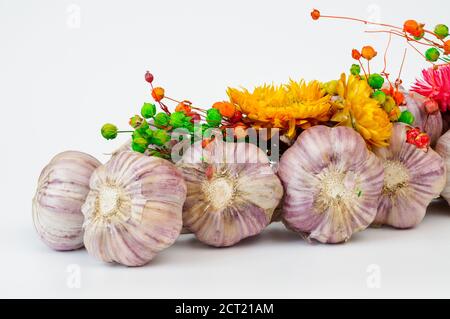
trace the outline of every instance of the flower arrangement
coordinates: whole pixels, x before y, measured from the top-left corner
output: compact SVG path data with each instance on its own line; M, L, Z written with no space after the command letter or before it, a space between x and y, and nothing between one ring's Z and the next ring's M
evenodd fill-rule
M205 109L189 101L170 97L163 87L154 86L155 76L149 72L144 73L153 101L143 103L139 114L129 118L130 130L120 130L111 122L102 126L101 134L106 140L116 139L120 133L130 135L131 139L103 165L89 155L78 152L65 152L55 157L42 172L33 204L33 216L37 231L49 246L58 250L73 250L85 246L89 253L106 262L116 262L129 266L140 266L150 261L158 252L174 243L182 228L193 233L203 243L218 247L232 246L248 237L258 235L272 222L280 220L291 230L323 243L342 243L367 227L386 225L400 229L416 227L421 222L431 201L441 195L449 201L450 133L446 133L446 120L450 102L450 44L448 26L439 23L432 32L416 20L408 20L400 27L353 18L324 15L316 9L311 12L312 20L335 19L378 25L381 29L369 33L387 33L389 37L382 70L374 70L371 62L381 55L371 45L349 51L352 62L347 71L328 81L290 80L286 83L256 86L252 91L246 88L227 88L227 100L215 102ZM401 62L399 76L394 81L388 71L386 61L392 36L401 37L431 65L408 91L403 89L401 75L405 65L406 52ZM265 148L251 137L257 135L271 146ZM64 197L69 188L72 200ZM417 46L426 46L423 53ZM276 152L281 158L272 159Z

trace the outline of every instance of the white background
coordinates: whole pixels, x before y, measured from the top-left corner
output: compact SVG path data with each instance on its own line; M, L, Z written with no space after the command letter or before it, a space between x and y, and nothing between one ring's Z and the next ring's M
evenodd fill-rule
M147 68L155 74L155 84L164 86L170 96L189 99L205 107L225 98L225 87L242 85L249 87L266 82L283 82L290 77L325 80L336 78L351 65L350 50L370 43L382 53L387 41L386 35L368 35L363 32L369 29L361 24L339 21L311 21L309 13L314 6L326 13L377 19L399 25L408 18L415 18L430 24L449 23L450 2L436 1L346 1L198 1L128 1L0 0L0 191L1 197L0 242L0 297L175 297L180 298L239 297L450 297L450 208L445 204L438 204L431 208L423 224L414 230L371 229L355 236L348 244L335 246L309 245L280 225L273 225L260 236L228 249L213 249L200 244L191 236L182 236L174 246L162 253L148 266L136 269L104 264L90 257L84 250L64 253L53 252L40 242L32 226L31 203L40 169L57 153L69 149L85 151L105 161L106 154L126 138L108 143L99 136L99 129L106 120L127 128L127 119L138 111L143 102L150 100L148 87L142 78ZM410 49L403 78L408 87L426 64ZM405 43L400 39L394 39L389 60L389 72L397 73ZM71 279L80 273L79 286ZM383 60L380 56L376 62L380 69Z

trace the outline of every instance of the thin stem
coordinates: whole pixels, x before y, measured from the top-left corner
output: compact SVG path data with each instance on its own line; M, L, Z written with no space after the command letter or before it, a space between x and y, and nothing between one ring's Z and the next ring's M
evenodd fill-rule
M387 64L387 56L392 40L392 35L390 32L389 37L388 43L384 54L384 68L382 72L382 74L386 74Z
M360 22L367 25L374 25L379 26L392 28L396 29L404 31L403 30L403 29L392 25L380 23L372 22L365 20L356 18L341 16L335 16L321 15L320 18L338 19L347 20L353 21Z
M407 50L405 47L405 49L401 65L398 76L397 80L401 80L401 76L405 62L406 58ZM396 81L396 86L397 92L399 88L397 82L398 82L400 81Z
M118 134L125 133L132 133L135 131L117 131Z
M361 61L362 60L358 60L359 64L360 64L361 68L363 71L366 78L367 80L368 78L368 77L365 69Z

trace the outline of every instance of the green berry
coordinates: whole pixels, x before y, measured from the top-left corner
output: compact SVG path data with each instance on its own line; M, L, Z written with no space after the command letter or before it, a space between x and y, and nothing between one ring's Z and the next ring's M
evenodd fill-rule
M111 140L116 138L118 134L118 130L116 126L112 124L109 123L104 125L103 126L101 129L101 134L105 139L110 140Z
M360 65L357 64L353 64L350 69L350 73L355 76L360 75L361 71L361 69Z
M378 101L380 105L384 104L386 101L386 94L382 91L375 91L372 96L372 98Z
M414 116L410 111L406 110L402 112L398 120L398 122L404 123L410 125L414 124L415 118Z
M157 114L156 114L154 118L154 122L157 127L166 127L169 125L170 119L170 117L165 113L161 112Z
M336 95L337 93L337 88L338 82L337 80L333 80L324 84L324 88L327 94L330 95Z
M146 119L148 119L154 117L156 113L156 108L155 104L149 103L144 103L141 109L141 115Z
M374 73L376 74L371 74L368 80L369 86L376 90L381 89L384 83L384 79L381 75Z
M385 111L385 112L389 114L396 106L396 102L395 101L391 96L387 96L386 99L385 103L383 104L383 108Z
M137 115L136 115L131 118L130 118L129 122L130 126L136 129L137 128L139 128L144 121L144 120L141 116Z
M170 135L166 131L162 129L158 129L153 132L153 135L151 139L151 143L158 146L162 146L166 144L170 139Z
M145 132L145 134L147 138L147 139L151 139L153 135L153 131L154 132L151 128L148 128Z
M179 128L184 126L184 123L186 116L184 113L185 112L175 112L170 115L170 119L169 124L174 128Z
M446 25L442 24L439 24L435 27L434 32L440 39L445 39L449 34L449 29Z
M137 152L141 153L145 153L145 152L147 149L149 144L147 140L145 138L141 137L137 137L133 139L132 144L132 149Z
M431 48L430 48L425 52L425 56L427 60L428 61L432 62L436 62L439 58L440 57L440 53L439 50L433 47Z
M221 115L219 110L214 108L212 108L207 111L206 122L212 127L219 127L221 123L222 119L222 115Z

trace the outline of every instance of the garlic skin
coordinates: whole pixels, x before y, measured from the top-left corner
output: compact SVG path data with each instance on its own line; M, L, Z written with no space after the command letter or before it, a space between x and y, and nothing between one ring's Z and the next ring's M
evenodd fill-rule
M441 193L441 195L450 205L450 176L449 178L450 170L450 132L447 132L440 138L436 146L436 151L443 159L445 164L446 172L446 182L444 188Z
M292 147L285 152L281 159L278 173L285 188L285 194L283 210L283 220L286 226L293 231L307 235L309 239L316 240L320 242L333 244L345 242L351 238L352 234L366 229L373 221L377 212L377 205L383 184L383 168L380 160L368 150L367 145L359 134L351 128L345 127L330 128L325 126L315 126L303 132Z
M186 186L181 174L175 166L168 161L154 157L150 157L134 152L121 152L104 165L95 170L90 181L91 190L82 209L85 218L84 227L84 242L88 253L105 262L114 262L128 266L142 266L152 260L158 252L172 245L180 234L182 223L182 208L186 195Z
M418 127L425 132L430 136L431 146L435 146L438 140L441 136L443 131L443 120L441 112L434 114L428 115L424 109L424 105L426 98L414 92L408 92L404 91L405 100L406 104L402 109L403 110L407 109L412 113L415 118L415 122L413 124L414 127Z
M234 245L244 239L261 233L270 222L273 212L278 205L283 195L283 189L280 181L271 168L267 155L259 148L253 144L224 142L217 138L203 149L201 143L196 143L186 151L182 158L177 164L181 169L187 185L188 193L183 212L183 223L186 228L194 233L201 242L216 247L228 247Z
M32 211L34 226L41 238L50 248L60 251L74 250L83 247L83 235L82 226L84 218L81 209L89 191L89 181L93 171L102 164L93 157L85 153L74 151L68 151L56 155L43 170L39 178L37 190L32 203Z
M445 179L445 167L443 159L434 151L430 148L427 152L416 147L406 142L406 137L408 126L398 122L394 127L389 147L383 148L374 148L373 151L383 162L385 174L383 190L378 207L378 212L373 225L388 225L400 229L406 229L414 227L421 223L426 213L427 207L434 198L438 197L444 187Z

